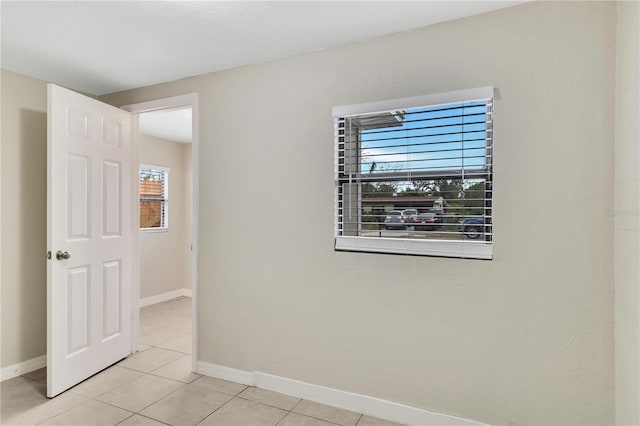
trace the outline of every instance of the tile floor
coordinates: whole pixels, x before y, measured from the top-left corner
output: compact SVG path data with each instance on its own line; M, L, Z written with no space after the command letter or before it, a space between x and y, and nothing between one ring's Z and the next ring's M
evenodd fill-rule
M134 426L139 425L206 426L219 425L276 426L391 426L397 424L274 392L197 374L191 372L191 298L180 298L141 309L140 351L92 377L53 399L46 399L46 368L3 382L1 388L0 425L76 425L80 426L111 425Z

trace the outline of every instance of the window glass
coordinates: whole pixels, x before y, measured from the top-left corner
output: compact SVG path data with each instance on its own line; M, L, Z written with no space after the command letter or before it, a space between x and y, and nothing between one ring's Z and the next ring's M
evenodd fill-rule
M139 175L140 209L140 229L166 229L168 226L168 201L167 197L168 189L168 171L163 169L156 169L149 167L141 167Z
M446 241L491 245L493 239L492 202L492 122L493 103L492 99L470 101L336 117L336 238L349 237L396 240ZM375 242L367 241L366 246L375 249ZM342 245L337 240L336 249Z

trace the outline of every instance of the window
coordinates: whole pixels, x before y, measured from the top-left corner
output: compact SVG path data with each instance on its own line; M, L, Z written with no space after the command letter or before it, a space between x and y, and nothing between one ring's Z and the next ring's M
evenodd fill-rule
M155 166L141 165L139 171L140 216L140 230L166 230L168 227L168 177L169 169L163 167Z
M492 170L493 148L492 139L493 87L484 87L476 89L334 108L336 159L335 169L336 211L336 250L426 255L491 259L493 236L492 203Z

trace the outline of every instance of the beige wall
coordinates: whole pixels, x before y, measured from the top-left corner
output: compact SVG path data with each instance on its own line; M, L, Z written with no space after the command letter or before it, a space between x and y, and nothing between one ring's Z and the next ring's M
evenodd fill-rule
M639 103L640 94L639 41L640 2L618 2L617 11L617 40L615 101L616 105L615 141L615 300L616 423L620 425L636 425L640 424L640 255L640 133L638 121L640 116Z
M2 331L1 366L5 367L46 354L46 231L47 209L46 192L47 160L46 82L3 70L0 75L1 93L1 159L2 189L1 211L2 225L1 313Z
M140 163L161 166L169 168L169 218L168 230L159 232L140 232L140 297L144 298L183 288L190 288L190 217L191 206L190 181L187 177L191 175L191 144L178 143L149 136L141 135L140 146Z
M200 102L199 360L245 370L265 372L493 423L544 424L611 424L614 419L614 342L613 227L613 182L616 3L536 2L413 31L267 63L182 80L104 97L110 104L121 105L197 91ZM333 106L470 88L495 84L499 94L495 106L495 260L485 261L333 252Z

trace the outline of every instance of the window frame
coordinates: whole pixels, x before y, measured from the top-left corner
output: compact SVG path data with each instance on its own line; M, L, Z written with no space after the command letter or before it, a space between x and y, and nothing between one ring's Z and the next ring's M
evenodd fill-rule
M147 169L153 171L158 171L162 172L164 176L163 197L158 200L164 203L164 215L161 216L161 226L157 227L150 227L144 228L140 226L140 212L138 215L139 230L141 233L168 232L169 228L169 180L170 168L163 166L150 164L140 163L138 169L138 204L142 203L141 195L139 190L140 180L140 169Z
M340 235L339 211L340 195L340 144L345 150L353 147L345 148L347 142L340 140L338 124L339 120L358 115L394 112L424 107L431 107L448 104L472 102L484 100L494 100L494 86L486 86L476 88L442 93L335 107L333 108L334 130L335 203L334 208L334 251L342 251L431 256L479 259L489 260L493 259L493 239L491 235L490 241L474 241L398 238L384 238L365 236L352 236ZM488 171L484 174L489 176L493 185L493 120L492 115L486 119L491 125L487 139L490 143L490 153L491 161ZM489 225L493 231L493 211ZM493 194L490 208L493 210ZM381 173L380 177L383 181L385 176ZM441 176L435 173L434 178ZM360 218L357 223L362 223Z

